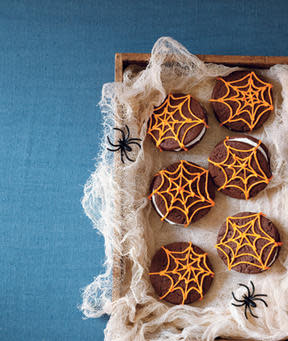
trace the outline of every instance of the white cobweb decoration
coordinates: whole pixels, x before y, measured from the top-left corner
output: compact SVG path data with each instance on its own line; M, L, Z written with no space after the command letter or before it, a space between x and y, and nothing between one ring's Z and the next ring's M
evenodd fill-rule
M140 70L137 66L126 69L123 83L110 83L103 86L102 99L100 104L103 116L104 135L101 152L95 171L86 183L82 203L86 214L92 221L95 228L104 236L106 257L104 273L95 278L93 282L84 289L81 309L86 317L98 317L105 313L111 315L105 331L105 340L214 340L217 336L252 338L260 340L278 340L288 336L288 283L287 266L288 176L287 164L288 150L287 138L288 130L288 66L277 65L267 70L257 71L273 83L275 110L264 127L250 134L264 141L270 150L273 179L265 191L247 201L233 199L217 193L215 201L216 205L209 214L188 228L171 225L161 221L148 199L150 182L156 171L182 159L195 162L207 168L209 154L215 145L227 135L236 135L219 125L214 116L209 100L217 76L224 76L237 69L213 64L206 64L190 53L180 44L171 38L163 37L154 44L149 64L145 70ZM241 274L234 271L229 272L217 255L214 247L218 230L226 217L242 211L263 212L277 225L283 244L279 258L270 270L256 275ZM215 278L209 291L202 301L192 305L174 306L159 300L149 281L149 265L154 254L161 246L176 241L190 241L207 251L215 272ZM159 152L146 134L147 123L154 106L159 105L169 92L190 94L204 105L208 113L209 128L203 140L188 152ZM236 283L249 283L250 279L254 282L257 293L267 293L268 308L259 307L256 311L259 318L246 320L242 310L231 305L231 290L239 297L241 290ZM117 154L108 152L106 135L113 139L113 126L121 128L127 123L132 137L142 138L141 149L135 147L129 155L137 161L121 163ZM112 286L114 298L112 302Z

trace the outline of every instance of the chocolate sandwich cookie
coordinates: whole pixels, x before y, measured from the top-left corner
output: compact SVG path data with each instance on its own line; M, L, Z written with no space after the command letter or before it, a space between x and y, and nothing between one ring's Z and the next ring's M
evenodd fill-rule
M218 190L231 197L242 199L248 199L256 195L265 188L271 179L272 175L270 168L270 164L267 147L259 140L247 135L241 135L234 137L227 137L215 146L209 158L209 172Z
M241 131L239 132L251 131L261 127L268 118L273 109L272 90L272 85L253 71L236 71L225 77L218 78L213 91L211 100L216 117L221 124L234 131Z
M193 163L183 160L180 161L171 165L166 169L159 171L154 177L151 186L151 193L149 197L152 201L154 207L162 219L172 224L183 224L187 226L204 216L214 204L215 190L212 180L207 170Z
M171 151L186 151L191 148L203 138L207 128L207 116L204 108L194 99L190 95L176 94L169 94L161 105L155 108L149 121L147 134L151 136L156 145L160 150Z
M239 272L252 274L255 273L259 273L270 268L277 258L279 253L280 247L282 245L278 231L272 222L262 213L243 212L227 218L225 222L221 227L218 234L216 247L218 254L228 268Z
M201 300L211 286L214 274L210 263L206 253L198 247L187 242L176 242L162 247L157 251L152 260L149 274L151 283L160 299L162 299L173 304L190 304L197 300Z

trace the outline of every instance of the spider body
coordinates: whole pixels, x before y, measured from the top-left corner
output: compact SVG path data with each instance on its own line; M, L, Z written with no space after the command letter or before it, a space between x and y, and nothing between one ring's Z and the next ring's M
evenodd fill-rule
M132 149L130 145L137 145L141 149L141 145L136 141L141 141L141 139L137 138L130 138L130 132L129 128L126 124L125 126L127 133L126 135L124 129L114 128L113 129L113 130L120 131L122 136L118 140L116 144L112 143L108 135L107 137L108 143L114 148L106 148L110 151L115 152L120 151L121 159L122 163L126 163L124 161L124 155L129 161L134 162L134 160L129 157L128 153L132 151Z
M250 306L254 308L257 306L255 302L250 298L246 295L244 295L243 298L245 302L245 304Z
M241 300L236 298L233 292L232 291L232 295L234 299L238 304L233 303L231 304L237 307L239 307L244 306L245 308L244 313L247 320L248 318L247 313L247 309L248 309L250 313L254 318L258 318L259 317L254 314L253 313L251 307L256 309L257 305L255 301L261 301L267 307L268 307L267 303L261 298L259 297L267 297L267 295L265 294L256 294L255 296L255 287L252 281L250 281L252 288L252 293L249 288L249 287L243 284L239 284L239 286L245 287L248 293L243 295Z

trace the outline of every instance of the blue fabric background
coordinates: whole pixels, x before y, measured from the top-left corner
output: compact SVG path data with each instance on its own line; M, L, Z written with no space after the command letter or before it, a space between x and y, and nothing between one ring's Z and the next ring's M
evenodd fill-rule
M100 99L102 83L114 80L114 52L150 52L154 42L160 36L169 35L183 43L191 52L204 54L287 55L288 32L287 27L288 1L284 1L180 0L175 1L95 0L29 0L25 1L1 0L0 5L0 149L1 233L0 340L70 340L102 340L107 317L96 320L83 320L76 306L81 303L80 289L92 281L94 276L101 272L104 257L103 240L93 229L80 204L84 184L93 168L101 139L101 114L96 105Z

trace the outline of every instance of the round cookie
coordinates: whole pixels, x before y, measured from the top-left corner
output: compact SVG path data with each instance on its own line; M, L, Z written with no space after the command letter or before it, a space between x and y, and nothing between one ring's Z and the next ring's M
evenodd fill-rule
M209 172L218 190L231 197L241 199L248 199L256 195L265 188L271 179L272 175L270 168L270 164L267 147L259 140L247 135L241 135L233 137L227 137L215 146L209 158Z
M206 215L212 206L214 206L215 190L212 180L207 170L193 163L183 160L173 164L167 168L159 171L154 177L151 184L151 193L149 197L152 201L154 207L161 217L161 220L164 220L171 224L178 224L187 226Z
M160 299L162 299L173 304L190 304L197 300L201 300L211 286L214 274L210 263L206 253L198 247L187 242L176 242L161 247L161 249L157 251L152 260L149 274L151 283Z
M270 268L277 258L282 244L280 241L280 237L277 229L269 219L267 219L263 213L242 212L227 218L225 222L221 227L218 234L216 247L218 254L228 268L239 272L253 274L262 272Z
M272 90L272 86L270 83L266 82L264 78L259 76L253 71L236 71L225 77L218 78L214 87L211 100L215 115L219 122L226 127L234 131L241 131L239 132L251 131L260 128L267 119L273 109Z
M171 151L186 151L191 148L202 139L207 129L207 117L205 109L194 99L190 95L176 94L169 94L161 105L154 108L153 114L149 120L147 134L151 136L156 145L160 150Z

